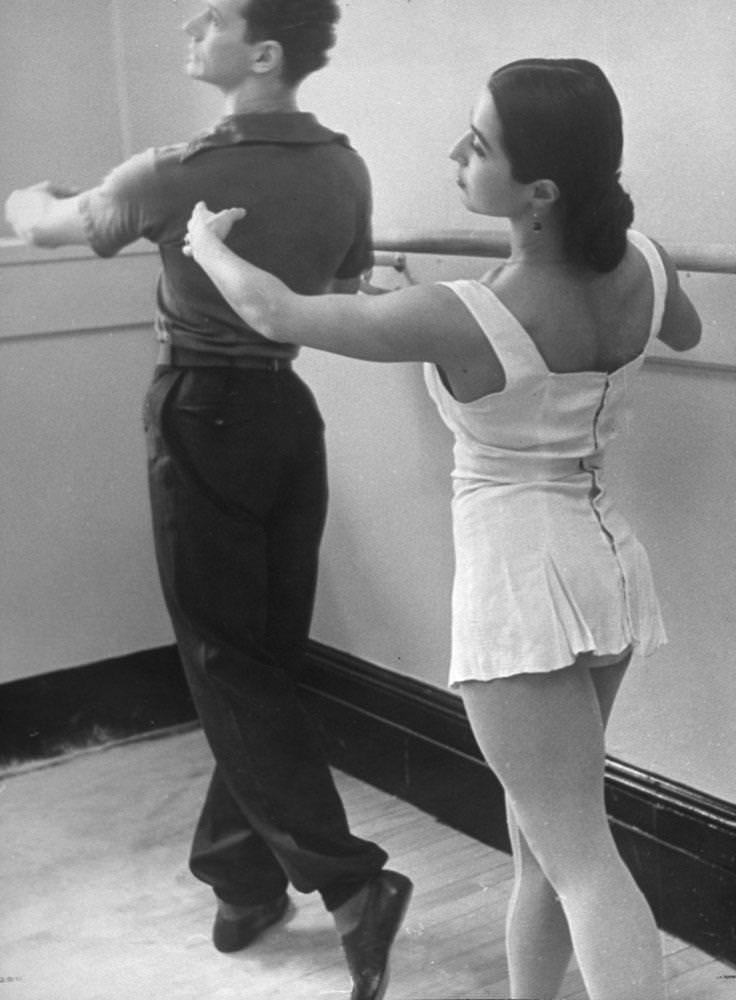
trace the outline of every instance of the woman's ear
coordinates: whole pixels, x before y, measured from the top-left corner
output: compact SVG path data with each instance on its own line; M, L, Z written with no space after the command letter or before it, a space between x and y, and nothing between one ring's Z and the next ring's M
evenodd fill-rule
M558 186L554 181L547 179L542 179L535 182L533 186L533 197L539 208L550 208L560 197L560 192Z

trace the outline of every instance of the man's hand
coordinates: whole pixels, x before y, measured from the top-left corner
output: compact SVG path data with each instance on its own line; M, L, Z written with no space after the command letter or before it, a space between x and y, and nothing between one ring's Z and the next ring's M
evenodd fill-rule
M61 221L66 221L66 216L73 218L76 208L66 211L58 212L59 205L67 199L73 198L79 192L53 184L49 181L44 181L28 187L12 192L5 204L5 217L18 237L28 244L56 245L67 240L49 242L47 236L42 231L51 219L58 215Z

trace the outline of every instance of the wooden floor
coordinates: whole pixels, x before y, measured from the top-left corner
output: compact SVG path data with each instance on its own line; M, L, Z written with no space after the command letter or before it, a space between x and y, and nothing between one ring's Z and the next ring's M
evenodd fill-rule
M76 755L55 766L20 768L0 782L0 877L4 882L0 924L0 1000L293 1000L348 999L349 983L333 926L317 897L294 894L288 918L244 952L225 957L212 948L209 936L213 910L211 894L188 874L186 859L192 825L207 783L212 759L201 735L197 730ZM459 1000L508 997L503 940L504 913L512 878L509 858L447 828L416 809L340 773L337 778L355 833L378 840L390 853L390 865L410 875L416 886L411 908L395 946L388 1000ZM670 1000L736 1000L736 971L668 936L663 937ZM584 1000L586 995L576 970L567 975L563 1000Z

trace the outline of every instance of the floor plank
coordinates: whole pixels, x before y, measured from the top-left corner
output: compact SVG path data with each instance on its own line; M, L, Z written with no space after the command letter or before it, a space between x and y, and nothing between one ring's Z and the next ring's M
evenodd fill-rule
M332 923L317 897L294 894L286 921L265 933L254 948L226 957L213 950L209 937L213 910L210 892L190 876L186 863L190 835L208 780L212 760L200 731L192 730L160 739L137 741L75 755L49 766L21 767L0 777L0 835L4 849L0 861L4 900L0 920L0 1000L239 1000L326 1000L349 997L350 986ZM388 1000L460 1000L508 997L502 928L512 877L510 858L452 830L414 808L343 774L335 775L356 834L379 840L391 855L391 866L406 872L416 882L413 902L395 948ZM662 935L671 1000L736 1000L735 971L667 935ZM585 992L575 969L566 977L563 1000L584 1000Z

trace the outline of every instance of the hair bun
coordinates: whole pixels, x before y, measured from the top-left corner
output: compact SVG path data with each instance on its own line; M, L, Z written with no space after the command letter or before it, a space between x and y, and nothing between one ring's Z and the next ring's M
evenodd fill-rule
M576 200L576 204L567 204L568 224L566 228L566 251L571 260L602 273L613 270L621 260L626 250L627 232L634 218L634 207L631 198L621 185L617 173L587 195Z

